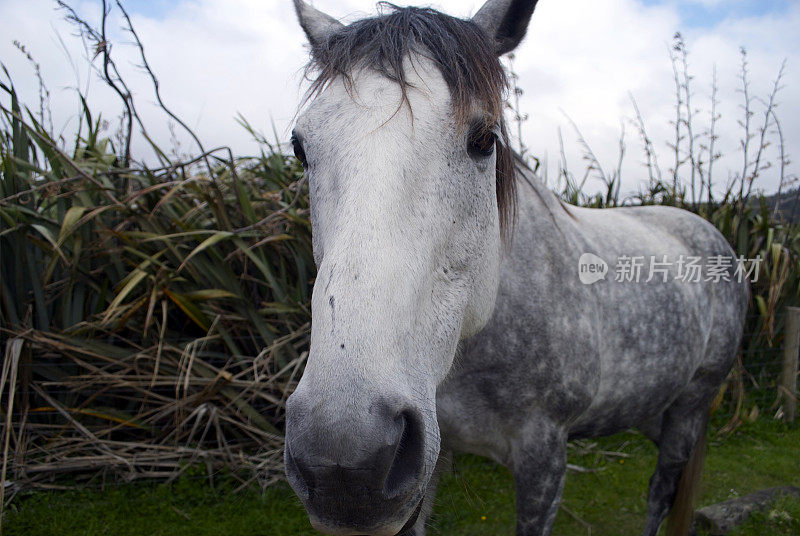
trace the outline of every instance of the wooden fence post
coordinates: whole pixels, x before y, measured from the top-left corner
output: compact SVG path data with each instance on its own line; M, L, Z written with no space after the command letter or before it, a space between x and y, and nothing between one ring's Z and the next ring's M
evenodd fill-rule
M783 361L779 387L779 396L784 402L784 419L788 422L794 422L797 412L797 391L798 357L800 353L800 308L794 307L786 307L787 315L785 325Z

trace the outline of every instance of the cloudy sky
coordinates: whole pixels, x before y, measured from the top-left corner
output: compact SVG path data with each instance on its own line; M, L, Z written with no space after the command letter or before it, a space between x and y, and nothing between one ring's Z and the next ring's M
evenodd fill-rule
M582 175L581 151L567 116L575 122L604 166L615 168L621 124L625 122L627 151L623 171L623 193L639 189L646 174L641 164L645 156L630 121L633 116L629 93L636 98L665 172L671 163L667 142L672 135L674 88L668 52L675 31L681 31L688 42L698 133L708 127L711 75L716 65L720 99L719 147L725 155L717 168L720 183L741 166L739 67L741 46L748 51L752 94L765 98L784 58L788 62L778 107L787 151L794 154L800 141L800 2L795 0L540 0L527 38L517 52L514 66L524 93L520 108L530 116L523 126L523 140L533 154L547 160L552 182L555 178L559 155L559 129L563 132L569 168L577 175ZM149 62L159 78L165 102L197 131L206 146L231 145L239 155L255 150L255 146L234 118L240 114L269 137L288 138L293 117L303 93L302 67L307 59L304 38L294 18L290 0L124 0L136 28L147 48ZM0 0L0 60L8 69L20 94L31 107L38 107L37 84L30 64L12 42L21 42L39 63L50 94L55 131L74 132L79 104L76 87L88 92L93 108L113 123L119 116L118 100L90 73L83 45L52 0ZM166 119L156 109L151 87L137 65L138 60L117 14L112 13L109 37L122 72L135 92L143 115L156 139L168 147L171 141ZM346 22L375 13L375 0L314 0L313 5ZM482 0L434 0L428 4L455 16L468 17L479 8ZM99 20L100 0L73 0L69 3L90 22ZM770 193L778 188L777 169L768 170L757 185ZM141 140L135 146L137 158L151 158ZM777 162L777 138L766 155ZM763 106L757 102L754 120L760 124ZM184 152L193 150L187 139L181 137ZM791 174L800 173L797 163L789 166Z

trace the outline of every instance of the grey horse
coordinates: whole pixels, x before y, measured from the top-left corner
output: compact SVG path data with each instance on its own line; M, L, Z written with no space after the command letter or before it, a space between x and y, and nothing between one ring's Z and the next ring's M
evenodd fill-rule
M344 25L301 0L293 2L310 44L313 81L308 100L298 118L292 140L297 158L303 162L310 187L314 254L318 272L313 291L311 347L304 375L286 405L286 475L317 530L334 535L422 535L433 504L438 474L448 451L464 451L490 457L509 468L515 478L518 536L550 534L565 480L567 441L638 428L659 446L658 462L650 483L644 535L654 536L672 508L675 534L686 533L690 505L687 501L701 463L709 405L732 365L741 337L749 290L732 266L717 261L734 256L725 239L707 222L689 212L660 206L594 210L565 205L519 162L509 148L502 110L506 78L498 57L514 49L524 37L536 0L489 0L469 21L450 17L432 9L388 6L383 14ZM690 263L716 262L715 276L685 277ZM648 259L649 277L634 278L635 259ZM613 276L607 263L617 262Z

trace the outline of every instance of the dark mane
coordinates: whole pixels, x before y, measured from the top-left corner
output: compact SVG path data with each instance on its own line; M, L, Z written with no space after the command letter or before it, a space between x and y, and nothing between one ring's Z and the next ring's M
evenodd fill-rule
M503 111L507 78L490 38L473 22L449 16L429 8L400 7L381 1L380 6L388 8L389 13L354 22L330 36L328 40L313 47L309 68L318 74L313 80L309 96L318 93L334 79L341 78L348 85L352 84L352 74L356 69L365 67L373 69L400 85L402 92L402 103L408 104L407 89L412 86L406 79L403 62L412 53L424 55L436 64L450 90L456 118L460 129L468 124L474 103L480 103L486 115L486 125L489 129L499 124L501 134L497 143L496 191L501 228L504 238L509 238L515 215L515 169L512 151L509 146Z

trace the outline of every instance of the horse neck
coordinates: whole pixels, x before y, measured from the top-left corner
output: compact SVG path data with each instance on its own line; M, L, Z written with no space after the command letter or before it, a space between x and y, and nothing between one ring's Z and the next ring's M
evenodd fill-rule
M566 231L574 221L574 217L570 211L569 206L565 203L550 190L527 164L515 152L515 158L517 178L518 206L518 223L529 230L536 232L538 236L543 237L547 236L551 230L555 230L557 235L561 231Z

